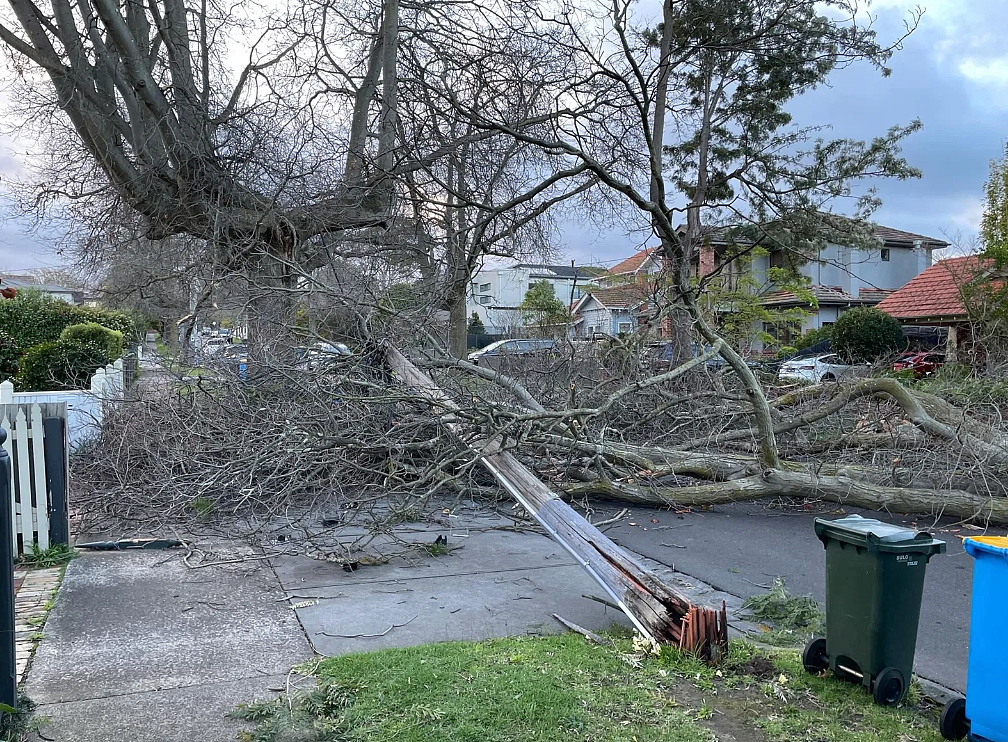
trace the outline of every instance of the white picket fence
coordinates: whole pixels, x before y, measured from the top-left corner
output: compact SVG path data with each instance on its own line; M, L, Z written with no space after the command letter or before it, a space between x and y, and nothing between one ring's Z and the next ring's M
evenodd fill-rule
M65 403L67 411L67 424L69 447L74 448L99 431L103 418L103 403L123 400L124 380L123 360L119 359L104 368L98 369L91 379L89 390L22 392L14 392L12 383L8 381L0 382L0 404Z
M43 417L57 416L66 418L66 407L63 403L47 404L34 403L29 405L19 404L0 404L0 425L7 433L3 446L11 463L12 520L13 528L13 555L30 552L34 542L43 550L50 546L49 512L50 508L46 471L43 424Z
M94 373L88 390L24 392L15 393L11 381L0 382L0 425L8 433L3 446L11 461L13 555L30 552L34 542L42 549L50 547L49 498L47 482L43 422L45 417L61 417L64 421L63 462L64 473L68 472L68 451L99 431L103 418L105 405L123 400L124 394L124 361L120 359ZM57 496L67 497L65 491Z

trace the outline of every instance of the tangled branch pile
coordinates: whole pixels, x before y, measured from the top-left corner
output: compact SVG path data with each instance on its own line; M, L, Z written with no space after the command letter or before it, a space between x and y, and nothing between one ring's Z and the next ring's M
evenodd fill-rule
M477 367L415 349L410 354L450 395L458 409L448 410L404 387L383 363L382 344L374 341L311 370L276 358L259 363L248 381L226 371L174 379L168 386L154 386L109 416L100 437L75 457L74 505L84 525L114 518L142 530L161 528L179 519L228 524L229 531L259 536L278 522L297 523L310 538L346 526L358 528L364 538L443 506L445 498L482 497L494 503L502 496L463 442L494 438L569 497L601 496L639 503L685 506L769 497L820 498L850 505L1008 524L1008 436L994 401L964 409L885 377L787 390L770 397L782 464L771 470L760 464L755 431L749 427L750 404L742 384L729 372L712 368L704 356L670 371L654 375L631 347L571 343L556 354L505 359L499 369Z

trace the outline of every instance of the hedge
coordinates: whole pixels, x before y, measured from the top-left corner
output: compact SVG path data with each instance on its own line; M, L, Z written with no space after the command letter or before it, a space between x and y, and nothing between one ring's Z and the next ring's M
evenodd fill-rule
M20 355L17 345L13 339L0 331L0 382L16 377L18 373L20 365Z
M130 345L137 341L137 330L133 318L128 314L112 310L75 306L48 296L34 289L19 290L15 298L0 301L0 333L8 335L22 352L42 343L58 341L63 330L72 325L95 323L121 333L125 344Z
M832 349L846 359L858 362L873 362L894 352L904 350L908 345L901 326L896 319L874 307L858 307L841 314L833 326Z
M100 349L85 347L64 342L45 342L32 347L22 356L20 372L16 380L17 391L55 391L69 389L85 389L89 388L91 378L97 369L106 365L109 361L108 355Z
M123 337L122 333L97 323L91 322L67 326L61 333L58 342L63 344L85 348L90 348L100 352L111 362L120 357L123 352Z

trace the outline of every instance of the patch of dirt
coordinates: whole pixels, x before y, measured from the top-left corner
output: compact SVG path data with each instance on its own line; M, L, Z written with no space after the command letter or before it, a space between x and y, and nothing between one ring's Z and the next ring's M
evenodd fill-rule
M733 668L734 671L742 675L749 675L757 679L762 680L768 679L776 676L777 672L774 664L768 657L757 655L741 665Z
M713 732L718 742L770 742L763 731L753 726L751 720L765 711L766 698L759 689L751 686L739 685L728 688L721 683L709 690L701 689L684 677L669 691L674 701L692 711L696 723ZM704 718L697 713L704 707L711 710L710 715Z

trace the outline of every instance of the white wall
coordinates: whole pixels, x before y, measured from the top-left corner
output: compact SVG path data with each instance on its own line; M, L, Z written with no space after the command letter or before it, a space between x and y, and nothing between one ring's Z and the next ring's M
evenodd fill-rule
M545 280L553 287L555 295L567 307L575 284L573 278L545 277L525 267L485 269L474 275L467 293L467 317L471 317L474 312L479 315L489 334L502 334L511 331L521 319L513 309L521 304L524 299L530 284ZM574 299L579 299L587 285L586 279L581 278L578 282ZM487 303L482 303L482 297L489 297ZM489 283L488 291L481 289Z

